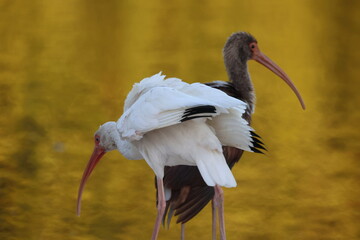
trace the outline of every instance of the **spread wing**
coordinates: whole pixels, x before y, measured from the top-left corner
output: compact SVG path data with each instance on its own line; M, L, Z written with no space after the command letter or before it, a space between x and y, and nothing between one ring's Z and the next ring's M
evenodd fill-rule
M179 89L168 87L153 87L141 95L125 112L118 121L117 126L122 137L131 140L139 140L147 132L157 129L162 128L180 123L184 121L196 118L211 118L223 113L228 113L228 109L235 107L241 109L245 109L245 103L237 99L228 96L220 91L201 84L188 84L185 88Z

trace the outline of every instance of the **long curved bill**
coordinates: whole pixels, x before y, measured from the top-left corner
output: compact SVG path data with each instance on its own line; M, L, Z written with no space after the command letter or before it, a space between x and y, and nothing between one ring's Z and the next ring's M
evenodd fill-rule
M256 48L253 53L253 59L266 67L286 82L296 95L304 111L306 107L304 102L299 92L293 83L284 71L276 64L269 58L265 55L257 48Z
M83 192L85 185L86 182L96 165L105 153L104 149L98 146L95 146L94 150L90 159L84 171L79 188L78 192L77 207L77 213L78 217L80 215L81 205L82 192Z

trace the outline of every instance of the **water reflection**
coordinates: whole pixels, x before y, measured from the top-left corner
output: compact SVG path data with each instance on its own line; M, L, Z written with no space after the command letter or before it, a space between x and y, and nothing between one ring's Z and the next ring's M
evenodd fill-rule
M258 97L254 125L265 141L269 150L268 156L245 155L234 171L238 184L238 189L226 190L226 222L228 239L360 239L359 223L359 179L358 160L360 156L358 96L359 72L355 65L359 52L355 46L359 39L355 3L339 1L250 1L246 2L234 1L211 2L185 1L176 4L163 1L111 1L103 2L74 0L70 2L38 1L26 2L0 0L0 125L1 140L0 173L0 239L149 239L155 217L155 196L152 171L143 161L127 161L118 153L109 154L96 170L88 183L83 200L82 217L75 217L75 197L82 171L92 150L92 135L100 123L119 118L124 98L134 82L162 70L166 75L180 77L189 82L227 79L220 50L229 34L238 30L250 31L258 38L260 48L281 66L292 78L304 96L308 108L304 113L292 93L283 83L267 70L255 63L249 65ZM211 239L210 209L207 208L187 226L188 238ZM169 231L161 230L160 239L178 239L179 226L173 224Z

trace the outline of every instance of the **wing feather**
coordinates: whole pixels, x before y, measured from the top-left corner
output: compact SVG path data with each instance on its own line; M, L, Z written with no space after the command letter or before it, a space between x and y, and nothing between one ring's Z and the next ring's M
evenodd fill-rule
M227 114L225 114L214 117L209 123L215 130L216 134L223 146L229 146L252 152L251 146L253 148L252 137L251 133L253 130L246 120L242 118L243 113L243 109L239 108L233 108L228 110L230 112Z
M174 88L166 87L153 87L141 95L125 112L118 121L117 126L122 137L131 140L139 140L147 132L157 129L177 124L183 121L201 117L205 117L210 118L229 111L226 109L233 106L241 106L242 102L234 98L226 97L229 99L220 101L215 98L212 100L208 98L198 97L179 90ZM205 87L210 89L210 87Z

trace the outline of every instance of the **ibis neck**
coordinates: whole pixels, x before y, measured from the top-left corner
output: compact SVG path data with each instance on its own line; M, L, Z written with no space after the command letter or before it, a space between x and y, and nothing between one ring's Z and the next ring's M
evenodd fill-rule
M249 105L250 111L253 112L255 99L254 89L251 80L248 70L247 63L247 61L243 61L239 59L235 59L238 61L234 61L230 62L225 60L225 64L230 82L231 82L238 93L240 99L248 103Z
M114 140L118 150L123 156L130 160L138 160L143 159L142 155L140 153L137 149L135 145L131 142L120 137L120 134L117 132L113 137Z
M111 122L107 122L101 126L99 130L94 134L101 134L103 136L101 142L102 140L102 145L104 148L106 152L108 152L116 149L123 155L128 159L133 160L138 159L142 159L142 157L135 146L131 142L126 140L121 137L120 133L117 128L117 123L113 121L109 121Z

